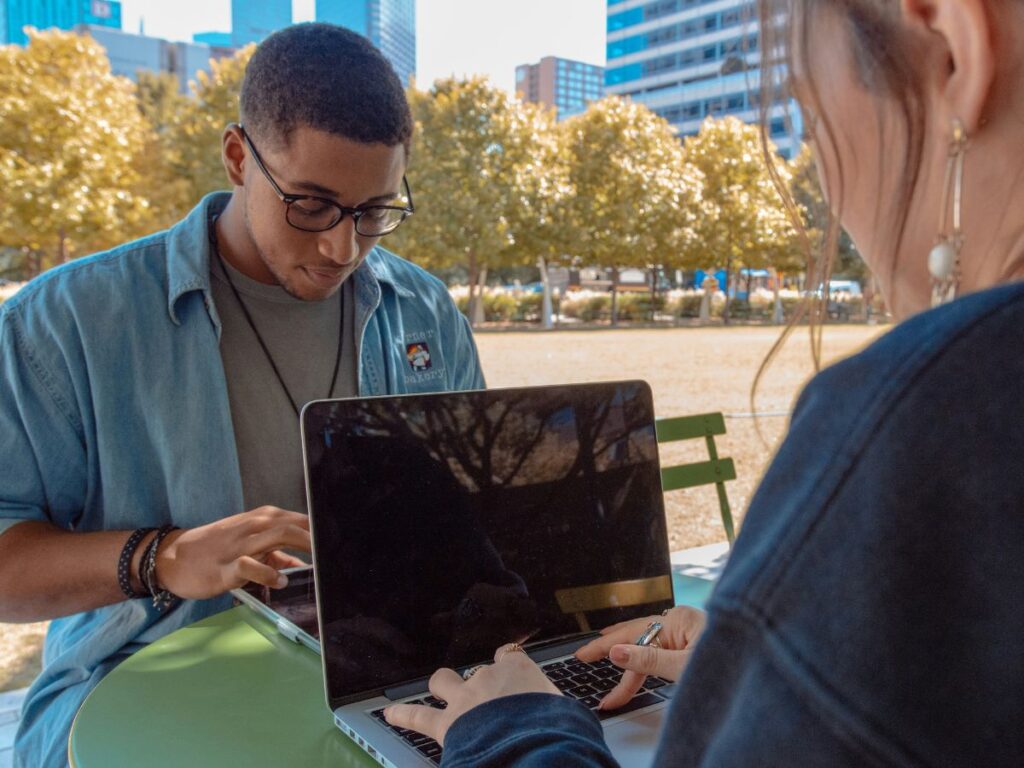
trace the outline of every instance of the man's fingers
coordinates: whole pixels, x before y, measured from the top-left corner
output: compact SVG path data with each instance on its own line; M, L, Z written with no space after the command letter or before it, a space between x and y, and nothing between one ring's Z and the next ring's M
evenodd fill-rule
M444 729L443 725L444 711L420 705L398 704L385 708L384 713L386 721L391 725L412 730L430 737L434 739L443 745Z
M251 536L242 541L241 545L244 549L243 554L252 555L283 548L290 548L308 552L311 548L309 531L298 526L292 525L283 525L274 527Z
M273 588L281 588L287 584L287 577L279 573L277 569L269 565L264 564L249 556L244 556L237 559L233 565L233 572L228 580L232 587L241 585L247 582L252 582Z
M602 699L600 707L603 711L616 709L628 703L642 686L647 676L637 672L626 671L617 685Z
M293 556L281 551L276 550L267 554L263 559L264 563L276 569L307 567L309 564L301 559Z
M293 525L309 530L309 519L307 515L270 506L264 506L241 514L235 519L241 519L253 530L261 530L271 528L278 525Z
M615 665L627 670L635 671L645 675L653 675L673 680L678 680L680 676L691 651L685 650L668 650L652 646L616 645L610 651L609 658Z
M430 693L436 697L446 702L450 701L455 694L464 683L463 677L452 669L448 668L439 668L432 676L429 681L428 686Z

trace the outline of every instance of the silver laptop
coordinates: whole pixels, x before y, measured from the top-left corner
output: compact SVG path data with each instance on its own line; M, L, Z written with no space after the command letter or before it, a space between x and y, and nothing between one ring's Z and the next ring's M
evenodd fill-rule
M659 613L674 604L651 394L645 382L626 382L323 401L307 404L301 418L320 636L327 701L338 726L383 766L429 766L440 762L441 746L421 735L390 728L381 710L395 701L443 707L427 690L428 677L442 665L460 670L490 661L497 646L518 641L565 694L593 709L622 673L606 660L586 666L571 655L608 624ZM628 706L615 713L600 713L609 747L623 766L650 764L672 685L654 677Z

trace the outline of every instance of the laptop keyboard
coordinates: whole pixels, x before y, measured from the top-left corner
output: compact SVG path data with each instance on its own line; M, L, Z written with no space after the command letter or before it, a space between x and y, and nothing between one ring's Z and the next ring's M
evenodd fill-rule
M590 664L571 657L565 660L544 663L540 665L547 676L564 695L575 699L596 713L599 719L604 720L654 705L666 699L656 691L671 682L658 677L649 677L645 680L643 688L624 706L612 711L602 711L597 708L603 696L617 685L622 676L622 670L615 666L606 658ZM370 712L383 725L401 737L405 742L436 764L440 764L442 748L436 741L414 731L390 725L385 721L383 708ZM401 703L424 705L440 709L446 708L446 703L430 695L421 698L409 700Z

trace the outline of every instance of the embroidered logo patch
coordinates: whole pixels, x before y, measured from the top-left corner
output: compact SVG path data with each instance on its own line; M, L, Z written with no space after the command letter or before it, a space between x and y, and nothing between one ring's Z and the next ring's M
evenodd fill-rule
M429 370L432 366L430 353L428 344L424 342L407 343L406 356L413 370L417 372L423 372Z

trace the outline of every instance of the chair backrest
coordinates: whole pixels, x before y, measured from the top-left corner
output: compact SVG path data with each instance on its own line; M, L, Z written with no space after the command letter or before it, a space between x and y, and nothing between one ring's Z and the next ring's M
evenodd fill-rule
M668 575L555 590L554 595L561 611L565 614L574 614L581 631L588 632L592 630L586 616L586 612L653 603L671 599L673 595L672 579Z
M727 433L722 412L698 415L663 419L656 421L656 433L659 444L701 438L705 439L709 456L708 461L665 467L661 469L663 491L666 492L712 484L716 486L722 522L730 547L735 539L734 525L724 482L736 479L736 471L732 459L719 457L713 437Z

